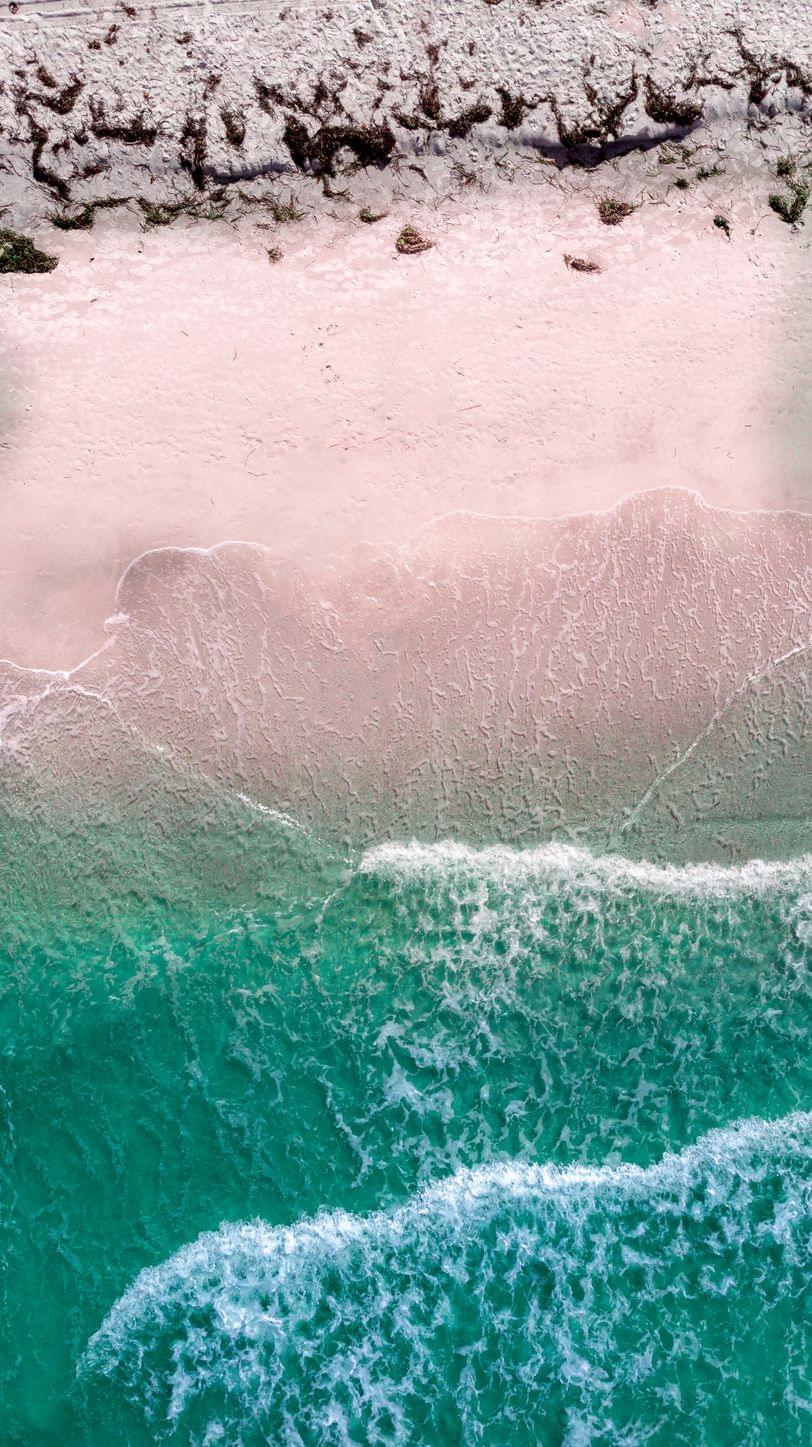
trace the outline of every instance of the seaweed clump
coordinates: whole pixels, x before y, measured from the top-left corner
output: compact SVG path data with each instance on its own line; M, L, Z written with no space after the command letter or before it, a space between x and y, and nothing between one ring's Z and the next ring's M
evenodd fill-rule
M52 214L49 219L54 227L63 231L86 230L92 229L94 218L93 208L89 206L84 206L77 212L73 213L65 212Z
M144 225L147 229L171 225L182 215L195 220L215 221L223 219L227 210L228 202L222 191L212 192L209 199L205 202L194 198L188 198L175 202L152 202L143 197L138 197L138 204L144 218Z
M12 273L41 274L53 271L58 262L58 258L39 249L30 238L6 228L0 228L0 273Z
M52 214L50 218L51 224L58 229L65 231L83 230L84 231L92 229L97 211L115 208L127 204L130 197L111 197L84 204L75 212L64 211Z
M598 204L598 214L601 220L605 225L614 226L621 224L627 217L633 214L636 208L632 203L626 202L614 197L606 196L601 199Z
M301 221L304 217L304 212L291 197L286 201L281 201L275 197L271 197L268 203L275 221L279 224L287 224Z
M395 137L388 124L354 125L324 125L311 137L305 126L296 116L287 115L283 139L294 163L301 170L310 169L327 177L335 175L335 159L342 149L350 149L361 166L383 167L388 161L395 144Z
M403 227L395 241L397 251L402 254L418 254L426 251L433 246L433 242L424 237L412 224L408 224Z
M596 274L600 272L601 268L599 264L593 260L579 257L569 254L564 254L564 260L566 265L569 269L579 273L588 274Z
M651 119L660 124L674 126L687 130L693 127L703 116L703 107L687 99L680 99L675 94L661 91L650 78L646 82L645 110Z

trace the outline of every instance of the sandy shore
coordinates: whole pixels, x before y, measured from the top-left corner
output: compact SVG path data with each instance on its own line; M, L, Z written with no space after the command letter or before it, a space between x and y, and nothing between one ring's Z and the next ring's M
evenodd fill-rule
M555 837L656 858L734 858L802 850L809 807L809 632L812 517L792 512L714 510L683 489L643 493L610 511L535 523L459 513L420 530L405 547L359 545L341 564L285 563L258 545L151 550L130 566L119 587L104 647L69 677L3 666L2 766L10 788L23 790L25 816L42 812L30 791L61 813L68 797L84 801L81 813L124 809L126 820L163 818L170 799L172 838L187 810L186 797L212 785L253 814L275 808L324 837L362 847L386 838L456 838L534 844Z
M29 666L71 668L98 645L120 575L139 552L166 545L206 547L230 538L262 543L280 560L318 562L363 542L400 544L422 525L455 508L497 515L557 516L604 508L630 493L660 485L694 488L714 506L806 509L810 502L808 360L812 352L809 254L798 234L766 210L759 187L732 190L723 178L687 195L673 189L611 229L598 221L594 196L613 181L642 202L654 163L628 176L602 172L598 183L538 166L539 181L483 195L475 186L418 211L398 200L379 223L365 226L348 207L284 228L181 221L143 233L129 213L103 213L92 232L47 236L61 264L46 276L4 277L0 348L2 415L0 520L5 540L0 578L0 654ZM419 256L398 256L393 243L402 223L416 217L434 247ZM602 266L599 275L577 274L565 266L565 253L588 257ZM713 226L714 207L724 204L732 239ZM266 249L279 241L283 260L271 265Z
M209 830L210 813L302 838L273 808L330 839L364 844L411 835L531 844L555 837L652 858L724 858L797 852L808 845L809 788L812 268L803 222L812 184L808 131L812 85L797 6L639 5L446 3L424 8L377 2L317 15L317 48L291 8L192 7L146 14L53 11L13 26L0 107L10 188L4 224L34 237L58 262L47 274L0 276L0 659L0 762L22 826L59 832L72 808L77 840L93 817L99 839L134 829L138 858Z

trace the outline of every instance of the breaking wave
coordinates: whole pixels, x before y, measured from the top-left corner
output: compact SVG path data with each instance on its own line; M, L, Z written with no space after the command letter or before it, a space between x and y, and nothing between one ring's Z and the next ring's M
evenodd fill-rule
M594 1168L504 1163L463 1171L418 1193L402 1209L359 1216L338 1211L277 1229L260 1222L223 1225L137 1277L91 1339L80 1365L81 1378L105 1375L137 1403L155 1432L183 1430L183 1440L311 1443L604 1441L614 1443L747 1440L758 1414L769 1406L771 1429L795 1439L804 1415L804 1360L800 1316L808 1249L812 1114L794 1113L774 1122L750 1120L704 1135L695 1144L644 1169L631 1164Z
M358 871L391 880L440 881L447 886L456 879L475 876L507 888L516 885L598 889L602 891L641 890L651 893L719 898L780 893L795 889L805 880L812 882L812 855L805 855L789 861L767 862L756 859L732 866L709 863L676 866L662 865L610 855L600 856L574 846L552 843L521 851L500 845L477 849L451 840L433 845L414 841L410 843L384 843L364 852Z

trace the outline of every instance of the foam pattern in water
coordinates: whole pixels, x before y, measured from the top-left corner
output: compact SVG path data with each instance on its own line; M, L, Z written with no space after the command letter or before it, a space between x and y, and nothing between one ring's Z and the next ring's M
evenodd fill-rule
M793 1115L773 1124L749 1122L707 1135L693 1146L652 1166L589 1170L510 1164L460 1173L421 1193L400 1211L363 1218L336 1212L285 1229L244 1223L202 1236L162 1265L142 1272L91 1340L82 1372L103 1372L143 1405L149 1421L199 1441L338 1443L754 1441L761 1422L783 1440L799 1440L804 1418L802 1307L808 1250L812 1116Z
M0 1026L5 1144L0 1170L6 1239L6 1314L0 1330L0 1373L10 1440L146 1444L164 1435L179 1442L697 1442L769 1441L742 1431L749 1418L797 1438L803 1378L799 1284L806 1129L812 1033L808 963L812 917L811 862L659 868L552 846L526 851L392 843L312 873L280 852L278 821L269 818L269 861L287 860L286 889L251 908L198 899L180 914L162 899L135 901L94 931L85 916L8 914L0 976ZM264 815L251 811L250 861L261 862ZM708 1136L707 1131L753 1117L785 1123Z

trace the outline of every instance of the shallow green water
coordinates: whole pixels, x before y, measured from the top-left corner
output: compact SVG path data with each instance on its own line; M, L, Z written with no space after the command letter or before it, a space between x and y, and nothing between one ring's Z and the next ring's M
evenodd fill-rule
M809 1440L808 1281L810 1146L812 876L808 862L692 870L640 868L561 849L468 851L458 846L389 847L309 873L305 851L280 888L187 900L131 895L101 923L23 892L5 908L0 1015L4 1149L1 1181L5 1263L2 1362L3 1439L16 1442L437 1443L765 1443Z

